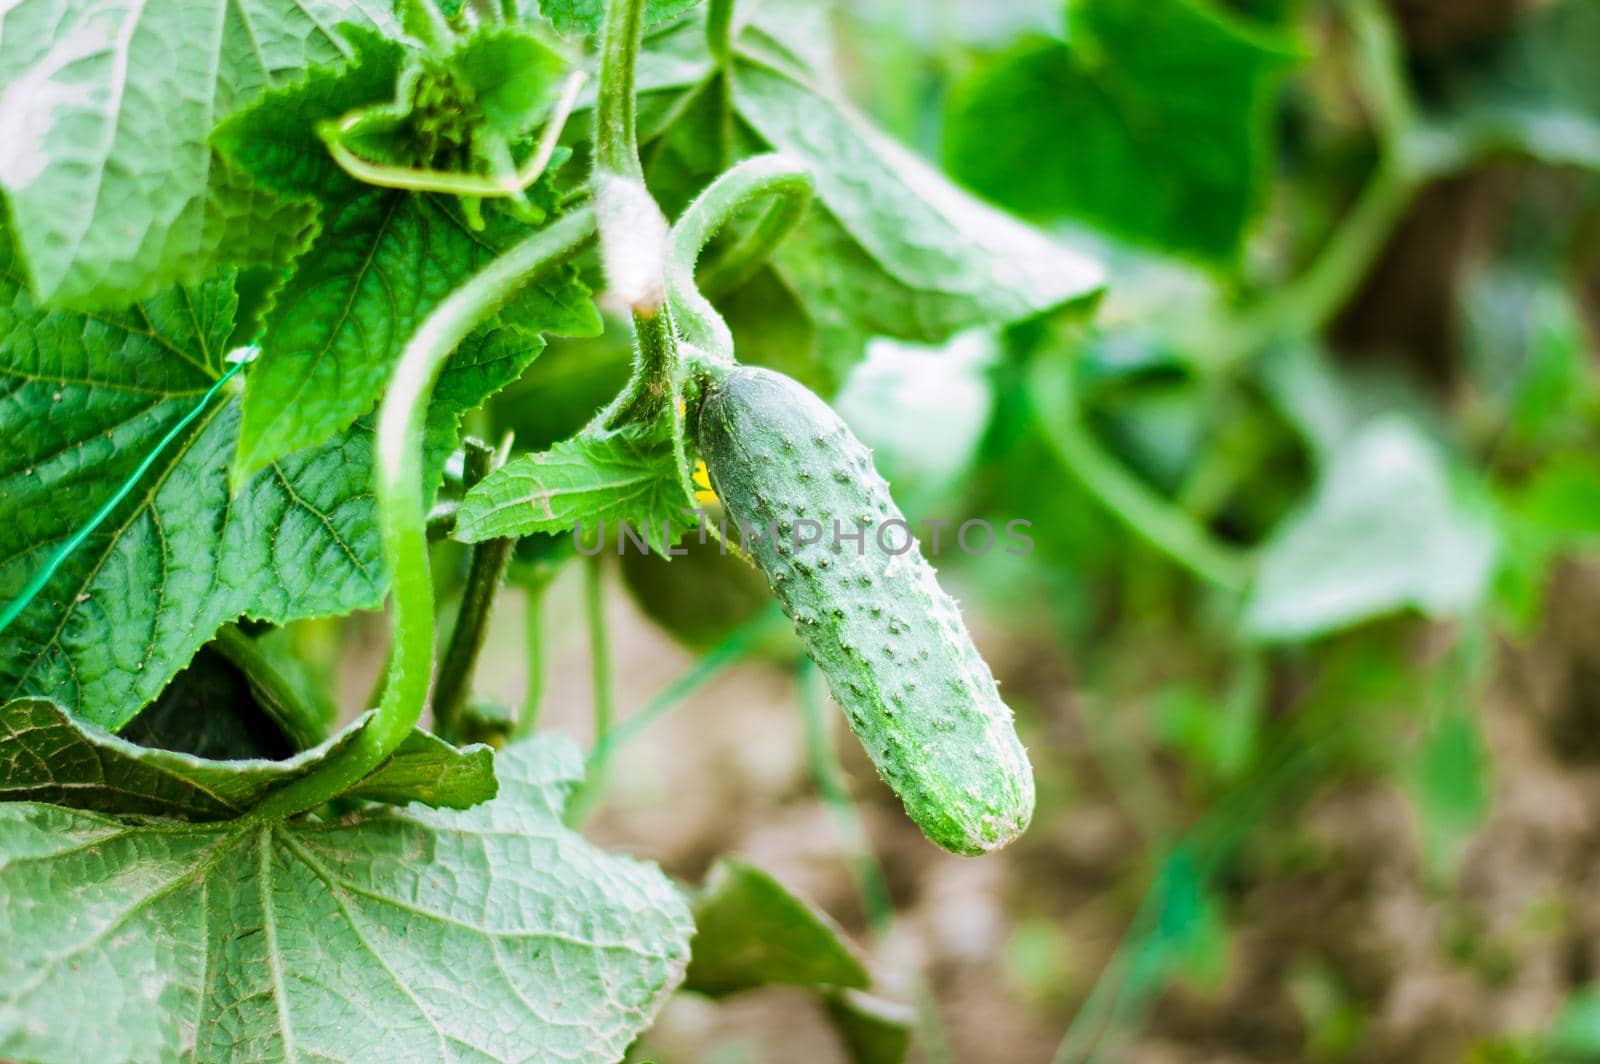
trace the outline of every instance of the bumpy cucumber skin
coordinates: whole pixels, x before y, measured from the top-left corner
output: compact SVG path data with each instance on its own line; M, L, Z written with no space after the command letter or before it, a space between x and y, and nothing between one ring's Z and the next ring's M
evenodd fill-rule
M798 382L765 368L739 367L707 386L698 417L697 442L722 505L738 524L752 528L778 523L779 543L752 534L748 547L881 775L899 795L909 816L934 843L955 853L977 855L1004 846L1028 827L1035 801L1031 767L990 670L977 651L953 600L941 589L919 546L895 556L882 548L876 535L886 521L904 520L864 446L830 407ZM796 548L791 530L799 519L822 522L821 541ZM849 540L834 544L833 519L850 531L865 530L864 550ZM909 532L896 525L887 543L900 548Z

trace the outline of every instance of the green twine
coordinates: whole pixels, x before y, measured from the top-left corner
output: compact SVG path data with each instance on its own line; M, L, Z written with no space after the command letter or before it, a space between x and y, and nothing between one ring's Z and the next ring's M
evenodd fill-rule
M211 386L190 411L168 431L98 511L53 553L18 595L0 614L0 633L4 632L27 608L72 554L123 501L171 443L199 416L220 389L250 361L248 357L239 359Z

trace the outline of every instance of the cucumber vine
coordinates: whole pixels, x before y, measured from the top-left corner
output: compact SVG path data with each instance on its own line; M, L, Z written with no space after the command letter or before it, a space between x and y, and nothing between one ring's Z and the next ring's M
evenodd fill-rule
M1296 943L1293 966L1230 934L1288 846L1244 849L1304 796L1373 776L1416 814L1418 890L1449 903L1472 833L1526 765L1497 766L1480 715L1533 751L1557 713L1511 718L1500 663L1542 628L1552 567L1593 544L1599 398L1588 319L1600 137L1591 73L1600 27L1592 2L1549 0L1462 52L1408 39L1381 0L1306 5L1184 0L1073 0L1026 33L1005 19L884 20L872 5L701 0L11 0L0 5L0 932L0 1060L607 1061L719 1053L652 1021L679 989L716 1001L778 983L811 995L849 1060L877 1064L998 1052L977 1015L1028 1033L1081 997L1057 1061L1137 1057L1140 1019L1174 1035L1155 997L1177 977L1227 976L1308 1001L1306 1045L1254 1047L1275 1056L1395 1056L1318 943ZM1469 188L1492 161L1494 221L1446 252L1426 307L1380 283L1447 178ZM712 848L760 850L796 825L835 853L845 929L770 874ZM927 933L953 883L995 914L952 936ZM599 811L611 837L644 839L650 861L605 853L579 831ZM1124 944L1062 970L1083 927L1068 909L1111 922L1090 937ZM1421 386L1376 386L1353 362L1370 346ZM1501 1041L1478 1056L1583 1055L1556 1040ZM1067 817L1134 828L1107 851ZM755 700L795 714L790 728L748 728ZM1540 766L1579 792L1567 749ZM1362 339L1373 307L1391 319L1383 345ZM691 885L662 869L711 868Z

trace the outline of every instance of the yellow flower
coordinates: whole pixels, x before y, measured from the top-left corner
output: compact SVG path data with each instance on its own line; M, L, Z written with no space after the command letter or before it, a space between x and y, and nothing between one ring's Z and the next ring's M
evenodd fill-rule
M693 482L697 489L695 493L695 501L702 506L718 505L720 501L712 488L709 477L709 473L703 460L697 460L692 476Z

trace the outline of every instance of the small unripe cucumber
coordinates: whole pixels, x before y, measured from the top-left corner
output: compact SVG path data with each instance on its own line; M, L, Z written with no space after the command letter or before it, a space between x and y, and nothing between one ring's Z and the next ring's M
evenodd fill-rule
M1032 771L993 676L972 642L955 602L938 586L933 569L910 539L910 531L864 446L830 407L797 381L767 369L739 366L707 385L698 417L697 442L719 500L738 526L751 529L747 548L765 575L879 772L900 797L910 818L938 845L961 854L980 854L1008 843L1027 827L1035 804ZM815 529L804 522L820 522L820 539L802 545Z

